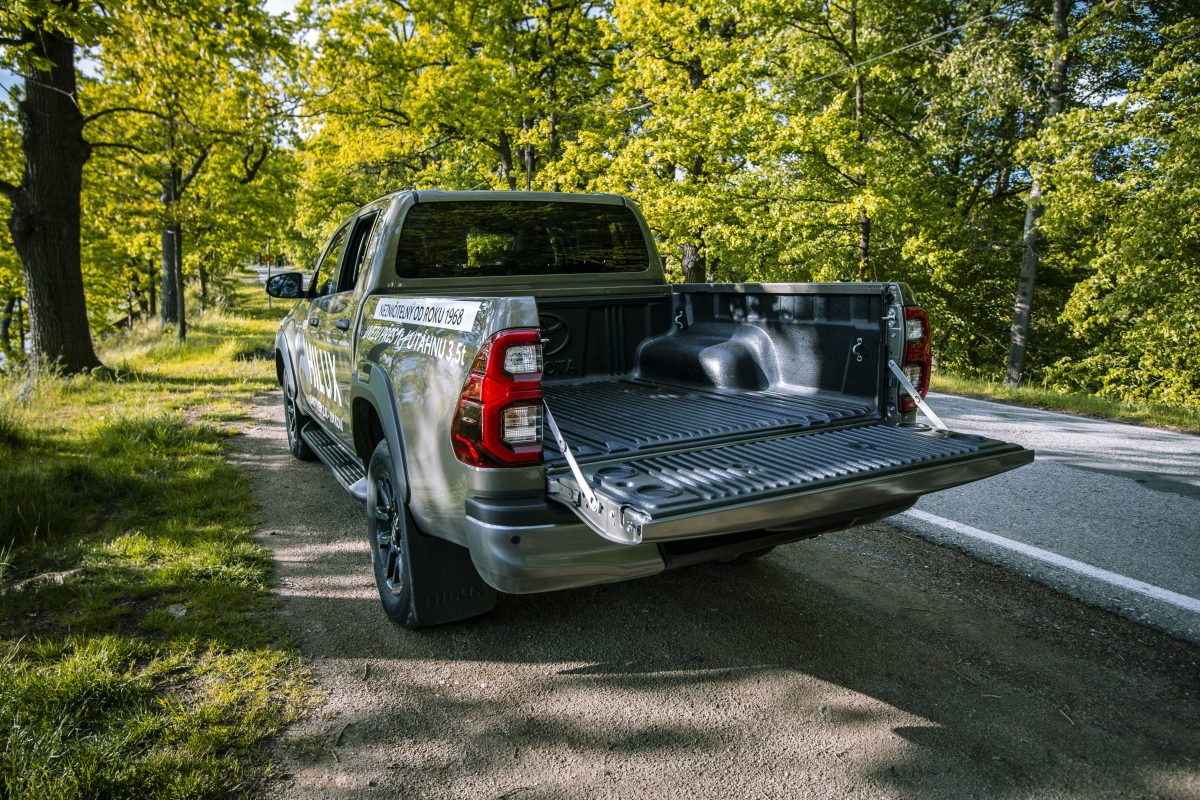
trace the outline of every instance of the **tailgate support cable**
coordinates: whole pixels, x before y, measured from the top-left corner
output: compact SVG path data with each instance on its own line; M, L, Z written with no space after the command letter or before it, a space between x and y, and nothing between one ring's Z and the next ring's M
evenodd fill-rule
M546 419L553 437L561 453L565 456L573 476L588 507L594 513L599 513L602 509L601 503L583 474L570 448L562 434L550 410L548 403L543 402Z
M904 390L913 400L921 411L937 429L945 431L949 429L932 409L928 405L894 360L889 360L888 365L890 370L897 379Z

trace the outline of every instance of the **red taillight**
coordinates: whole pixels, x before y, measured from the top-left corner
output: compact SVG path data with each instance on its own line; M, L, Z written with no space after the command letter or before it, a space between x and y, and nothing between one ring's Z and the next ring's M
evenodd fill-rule
M503 467L542 464L542 358L540 337L537 329L513 329L496 333L484 344L474 362L462 390L452 425L452 444L456 457L464 463L479 467Z
M905 307L905 348L902 368L906 376L918 391L922 398L926 396L930 381L931 357L931 344L930 325L927 313L920 307ZM903 392L900 399L900 413L907 413L918 409L915 401Z

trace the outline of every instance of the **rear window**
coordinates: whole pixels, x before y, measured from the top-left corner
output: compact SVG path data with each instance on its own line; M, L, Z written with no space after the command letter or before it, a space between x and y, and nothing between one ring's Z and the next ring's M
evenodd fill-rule
M628 207L602 204L506 201L418 203L408 211L399 239L395 269L399 278L441 278L560 274L638 272L648 269L649 257L640 226Z

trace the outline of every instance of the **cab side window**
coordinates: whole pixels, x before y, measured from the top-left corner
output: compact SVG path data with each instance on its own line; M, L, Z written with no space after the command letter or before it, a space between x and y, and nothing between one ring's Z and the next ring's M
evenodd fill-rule
M321 296L331 293L335 288L334 273L348 233L351 226L345 225L334 234L319 263L311 285L316 295Z
M366 259L372 232L379 215L378 211L360 217L353 224L353 228L348 240L337 283L336 291L340 293L350 291L354 289Z

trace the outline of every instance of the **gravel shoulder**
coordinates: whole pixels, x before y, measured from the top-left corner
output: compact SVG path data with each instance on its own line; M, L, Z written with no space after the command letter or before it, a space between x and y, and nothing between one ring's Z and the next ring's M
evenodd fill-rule
M743 566L703 565L635 582L543 595L503 597L494 614L434 630L406 631L391 624L377 606L361 509L319 464L298 463L287 455L277 395L260 398L231 458L252 474L263 516L259 538L275 554L281 614L303 649L321 694L313 711L276 741L276 779L261 790L270 798L748 798L1200 798L1200 648L1069 599L1029 580L878 523L778 549L764 560Z

